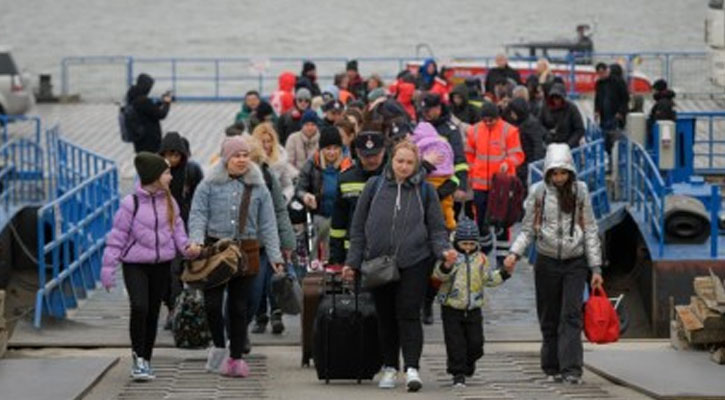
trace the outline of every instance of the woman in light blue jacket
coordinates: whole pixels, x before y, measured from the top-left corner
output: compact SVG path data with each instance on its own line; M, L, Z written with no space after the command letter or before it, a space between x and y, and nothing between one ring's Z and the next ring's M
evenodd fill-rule
M208 244L225 238L258 240L275 269L282 269L283 262L272 199L260 170L249 158L250 147L245 138L238 137L228 137L222 144L221 155L222 161L198 187L193 198L189 221L190 241L197 250L202 244ZM246 317L246 303L254 276L235 276L226 284L205 290L205 307L214 345L209 352L206 368L210 371L217 371L226 376L243 377L248 375L249 368L242 358L243 346L247 340ZM248 214L244 231L240 236L238 229L240 207L243 195L246 190L252 190ZM224 289L227 289L227 298L230 348L229 357L225 360L225 346L224 323L222 311Z

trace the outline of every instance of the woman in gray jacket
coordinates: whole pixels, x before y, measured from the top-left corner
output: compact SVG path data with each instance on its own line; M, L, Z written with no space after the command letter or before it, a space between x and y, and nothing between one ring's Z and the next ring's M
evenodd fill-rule
M372 291L380 326L380 342L383 355L383 373L378 387L385 388L395 387L399 362L399 354L402 350L406 375L406 385L409 391L417 391L423 386L418 372L423 343L423 334L420 316L420 311L435 259L445 259L455 260L456 252L450 247L439 201L434 187L425 181L425 175L421 170L417 146L410 142L404 141L395 146L392 152L391 161L381 176L369 179L357 203L350 231L350 246L342 276L350 280L365 260L370 260L383 255L395 255L400 274L400 280L383 286Z
M256 239L264 249L274 269L282 270L283 262L272 199L260 170L249 158L250 146L244 138L237 136L224 139L221 151L221 161L207 178L198 186L193 199L189 221L190 242L194 244L191 249L198 250L203 243L211 243L223 238L244 239ZM235 276L224 285L205 290L204 294L206 314L214 345L209 351L206 368L211 371L234 377L246 377L250 370L242 358L243 345L247 340L247 300L255 276ZM238 228L241 201L246 190L251 190L251 198L244 233L240 235ZM230 345L229 357L225 360L225 333L222 307L225 288L227 292L227 313Z
M603 284L601 273L602 257L597 223L592 208L587 184L577 180L575 167L570 149L567 144L550 144L547 149L544 167L544 180L532 186L525 202L525 214L519 235L514 241L509 254L503 262L508 269L525 255L530 244L535 242L537 253L535 268L535 280L537 309L543 340L541 352L541 365L549 380L577 384L581 382L583 358L583 348L581 340L582 320L582 296L588 275L591 274L591 286L595 287Z

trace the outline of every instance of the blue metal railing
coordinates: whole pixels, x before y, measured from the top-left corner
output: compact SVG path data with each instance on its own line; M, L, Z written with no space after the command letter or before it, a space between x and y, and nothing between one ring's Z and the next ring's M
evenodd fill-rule
M664 253L664 215L665 197L669 191L659 170L646 150L639 144L624 137L617 142L618 150L618 173L619 179L617 184L624 199L632 209L641 214L646 229L658 239L657 256L662 257Z
M40 118L36 116L18 115L10 115L0 114L0 145L3 145L7 143L12 139L9 131L11 124L26 123L32 124L32 133L28 138L34 139L36 143L40 143L41 133L41 122Z
M43 314L64 318L67 310L77 306L79 298L85 298L88 291L94 289L99 278L106 233L111 230L113 217L118 205L118 170L112 161L62 139L57 126L48 131L50 150L54 158L55 193L57 197L37 210L38 252L38 272L39 288L36 295L34 325L40 328Z
M678 112L677 116L678 120L691 119L695 120L695 128L693 141L694 145L694 169L697 174L725 174L725 139L723 135L725 132L725 111L705 111L689 112ZM699 123L704 123L706 127L705 131L696 128L704 126Z
M0 147L0 159L2 163L0 167L0 226L5 226L12 218L14 214L23 203L44 201L45 195L45 190L43 177L44 167L42 150L38 143L25 138L19 138L11 141Z
M130 88L138 72L149 72L156 79L159 92L169 89L175 90L177 100L239 101L246 90L255 89L264 94L269 94L276 89L277 78L282 71L298 73L304 60L314 61L320 73L318 78L321 88L332 82L333 74L344 70L345 63L352 59L358 60L361 70L380 73L383 79L390 81L410 62L424 60L419 56L409 57L165 57L161 58L122 56L82 56L78 57L66 57L61 60L61 90L63 95L69 95L71 91L70 85L71 69L80 66L117 66L123 69L119 82ZM678 52L597 52L589 54L570 54L566 57L568 73L561 75L567 82L573 82L577 79L594 79L589 76L577 76L576 69L583 59L608 62L619 62L623 64L626 76L631 79L635 71L642 72L651 80L663 78L682 93L709 93L714 89L707 79L709 73L706 52ZM456 56L444 59L475 62L489 67L494 65L494 56ZM530 57L511 57L510 61L529 62L532 68L536 60ZM575 97L579 95L575 86L570 84L570 95ZM113 97L119 97L122 93L116 93Z

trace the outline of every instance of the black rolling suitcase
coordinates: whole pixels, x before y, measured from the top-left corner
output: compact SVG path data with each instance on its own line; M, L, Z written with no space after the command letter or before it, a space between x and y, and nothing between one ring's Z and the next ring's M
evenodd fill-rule
M382 358L378 338L378 323L373 301L370 293L360 293L359 282L349 287L342 283L339 274L326 274L324 296L319 305L314 326L314 343L313 356L318 378L328 383L334 379L349 379L358 381L371 380L382 366Z

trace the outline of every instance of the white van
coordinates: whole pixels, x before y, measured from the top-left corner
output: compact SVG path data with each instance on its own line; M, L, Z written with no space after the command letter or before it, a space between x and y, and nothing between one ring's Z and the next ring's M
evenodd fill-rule
M12 57L9 48L0 46L0 114L15 115L24 114L34 105L34 97L28 84L25 82Z

